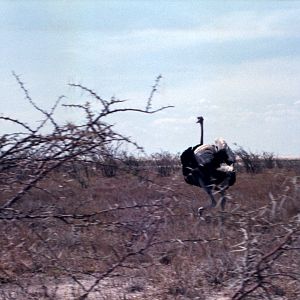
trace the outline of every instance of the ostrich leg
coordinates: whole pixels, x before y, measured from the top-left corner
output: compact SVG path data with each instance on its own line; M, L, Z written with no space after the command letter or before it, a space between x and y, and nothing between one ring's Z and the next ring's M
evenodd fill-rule
M211 202L212 203L203 207L202 206L198 208L198 212L199 216L201 216L204 210L208 208L212 208L216 206L216 204L217 204L212 192L212 187L210 185L206 185L202 179L203 178L199 177L198 180L200 187L202 187L207 193L210 196Z
M226 202L227 201L225 189L224 188L220 190L221 198L221 208L222 210L220 220L221 223L219 224L223 225L225 221L225 213L224 215Z
M226 197L226 193L224 189L222 189L220 190L221 198L221 208L223 212L225 209L225 207L227 199Z

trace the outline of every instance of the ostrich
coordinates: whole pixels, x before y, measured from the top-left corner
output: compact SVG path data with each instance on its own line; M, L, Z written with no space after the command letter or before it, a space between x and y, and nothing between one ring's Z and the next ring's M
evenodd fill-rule
M200 138L200 144L193 147L190 147L184 151L181 155L182 170L185 181L189 184L197 186L204 189L210 197L211 203L208 205L203 207L199 207L198 212L200 217L205 208L214 208L217 203L213 194L213 190L221 194L221 207L224 212L226 201L226 196L225 191L235 183L236 177L234 166L235 159L234 155L224 139L220 138L216 140L214 145L203 144L203 125L204 119L201 115L196 122L200 124L201 135Z

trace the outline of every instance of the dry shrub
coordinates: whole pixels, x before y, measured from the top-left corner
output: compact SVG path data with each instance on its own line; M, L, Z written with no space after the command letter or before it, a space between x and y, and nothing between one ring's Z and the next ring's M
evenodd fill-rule
M163 177L167 177L171 176L174 172L178 170L179 161L178 158L168 152L164 151L164 152L152 154L151 157L151 162L155 167L159 176Z

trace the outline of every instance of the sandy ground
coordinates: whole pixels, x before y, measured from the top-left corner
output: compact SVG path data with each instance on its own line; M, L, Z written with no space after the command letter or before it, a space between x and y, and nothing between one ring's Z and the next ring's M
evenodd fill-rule
M179 294L173 295L165 291L160 291L154 286L141 281L130 281L123 282L118 279L108 279L102 280L102 281L89 295L86 299L91 300L170 300L175 299L182 300L186 299L203 300L230 300L230 297L223 296L222 293L217 293L213 295L204 295L203 293L198 297L196 296L192 297ZM45 299L66 300L79 299L79 296L83 295L84 293L81 287L77 284L68 280L61 280L60 282L41 285L34 284L30 284L22 290L21 288L9 284L2 286L0 297L1 300L12 299L20 299L24 300L28 299ZM86 288L89 288L94 282L90 280L80 280L81 284Z

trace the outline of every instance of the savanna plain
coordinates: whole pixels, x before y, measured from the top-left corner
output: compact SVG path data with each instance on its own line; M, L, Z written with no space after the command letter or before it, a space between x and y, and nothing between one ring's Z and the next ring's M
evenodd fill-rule
M202 189L185 184L182 176L178 157L164 152L142 160L125 154L122 159L90 164L79 162L74 162L63 165L48 174L1 213L0 266L0 299L171 299L300 299L300 242L299 238L300 210L300 161L280 161L259 159L251 170L245 167L246 161L239 160L236 184L229 189L226 209L223 213L219 207L208 211L200 218L197 214L197 208L210 200ZM15 175L15 181L8 188L2 171L0 199L2 207L20 191L20 182L30 181L30 174L19 170Z

